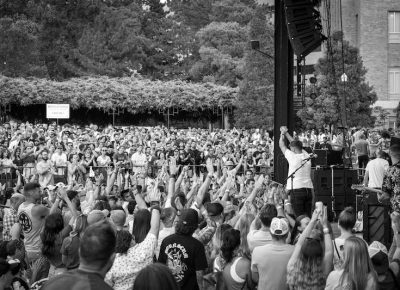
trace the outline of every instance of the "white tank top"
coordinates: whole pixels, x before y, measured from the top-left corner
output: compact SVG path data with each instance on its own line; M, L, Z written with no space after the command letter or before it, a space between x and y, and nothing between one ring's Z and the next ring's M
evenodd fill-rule
M40 235L44 226L44 219L38 219L33 217L32 212L32 208L36 205L32 203L27 205L22 203L18 210L18 219L21 226L21 229L24 235L24 242L25 248L27 252L40 252L42 244L41 240Z

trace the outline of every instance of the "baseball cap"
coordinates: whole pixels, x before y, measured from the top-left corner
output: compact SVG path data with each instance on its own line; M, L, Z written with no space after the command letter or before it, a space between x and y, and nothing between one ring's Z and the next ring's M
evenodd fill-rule
M113 223L117 226L119 226L123 227L125 224L126 219L126 215L124 211L122 210L112 210L111 213L110 218Z
M288 223L287 223L285 219L281 218L274 217L271 222L270 229L271 234L278 235L285 235L288 233L289 229Z
M380 275L385 273L388 271L389 267L388 251L386 247L381 243L377 241L375 241L371 243L371 244L368 248L368 252L375 270L379 276Z
M227 160L229 161L225 162L225 166L234 166L234 164L231 160Z
M224 208L221 204L217 202L212 202L214 203L207 203L205 207L209 216L217 216L221 214L224 210Z
M179 221L183 223L184 225L189 226L197 227L198 225L198 214L196 210L189 208L190 209L186 209L182 210Z
M87 221L88 225L91 225L103 220L105 220L107 216L107 214L105 211L97 210L93 210L88 214Z

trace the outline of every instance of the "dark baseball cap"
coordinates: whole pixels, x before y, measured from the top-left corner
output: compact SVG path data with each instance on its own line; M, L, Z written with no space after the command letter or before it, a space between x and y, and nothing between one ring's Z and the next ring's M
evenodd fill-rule
M197 227L198 225L198 214L196 210L189 208L190 209L186 209L182 210L179 221L186 226L190 226Z

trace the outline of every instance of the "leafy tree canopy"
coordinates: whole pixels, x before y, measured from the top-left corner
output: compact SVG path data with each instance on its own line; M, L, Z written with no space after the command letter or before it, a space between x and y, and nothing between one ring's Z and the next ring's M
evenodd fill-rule
M237 89L220 86L212 83L198 84L178 80L170 81L153 81L139 77L124 77L120 78L98 77L90 77L72 78L62 82L33 78L11 78L0 75L0 98L3 104L14 103L24 106L33 104L56 103L68 103L74 108L83 107L87 108L108 109L115 107L125 108L129 112L136 113L142 111L164 109L168 107L175 107L185 110L191 111L223 106L234 106L236 101Z
M257 127L269 129L273 127L273 95L274 91L273 84L274 80L273 71L273 60L247 47L245 55L244 79L241 83L235 115L235 125L239 127L253 128ZM271 55L273 55L273 28L268 23L262 10L259 10L250 23L250 27L248 33L248 38L260 40L260 45L261 49Z

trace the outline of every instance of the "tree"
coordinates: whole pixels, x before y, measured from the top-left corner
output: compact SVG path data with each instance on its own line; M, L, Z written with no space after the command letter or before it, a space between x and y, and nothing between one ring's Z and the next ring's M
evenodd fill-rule
M343 40L343 34L340 32L335 32L329 40L332 50L326 52L323 58L321 58L315 66L315 74L318 81L315 90L316 98L306 97L306 106L297 113L302 121L304 127L309 128L322 128L328 125L338 126L342 124L341 111L342 101L345 97L346 101L345 105L346 111L347 124L349 127L356 126L362 126L369 127L374 125L375 121L375 117L371 116L372 112L371 106L377 99L376 93L373 91L373 87L366 82L365 76L367 71L357 48L350 45L348 41ZM348 78L346 83L340 82L343 72L343 61L344 63L344 70ZM342 43L343 45L343 58L342 55Z
M8 17L0 18L0 73L7 76L24 76L22 77L32 76L47 77L47 70L41 57L40 54L38 37L40 32L40 28L38 24L28 19L24 16L22 16L18 19L13 19Z
M239 82L242 78L242 72L244 57L244 53L247 42L247 28L242 26L235 22L213 22L196 33L201 46L199 52L201 59L194 64L190 71L191 78L197 81L211 81L216 83L233 87L238 86Z
M3 104L17 104L23 106L27 106L35 104L56 103L69 103L73 109L80 108L90 109L95 108L99 110L117 108L123 108L132 113L153 111L172 107L187 111L208 110L218 107L231 107L235 105L238 89L221 86L211 83L192 83L179 80L163 81L154 81L137 76L132 77L110 78L105 76L72 78L61 82L40 78L11 78L0 75L0 98Z
M92 24L86 26L78 42L78 49L79 53L77 62L84 71L92 74L105 75L116 77L130 75L135 71L140 71L146 61L147 55L145 49L148 45L149 40L142 35L142 13L140 8L135 2L127 6L111 7L102 7L101 11Z
M80 52L77 48L79 40L86 26L94 21L100 10L103 5L100 1L85 0L77 1L53 0L41 0L39 4L41 8L38 12L42 27L40 39L41 45L41 52L46 64L50 78L59 80L67 78L85 75L86 72L79 62Z
M274 71L273 60L251 49L248 44L245 57L244 78L240 86L240 90L238 98L237 107L235 111L235 125L238 127L252 128L257 127L261 127L269 129L273 127L273 101L274 91L273 87L274 75ZM274 35L272 26L267 23L264 9L258 9L254 17L250 23L249 35L248 39L259 39L262 49L273 56L273 39Z

